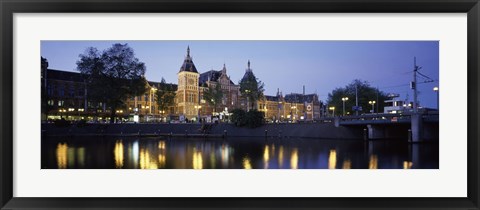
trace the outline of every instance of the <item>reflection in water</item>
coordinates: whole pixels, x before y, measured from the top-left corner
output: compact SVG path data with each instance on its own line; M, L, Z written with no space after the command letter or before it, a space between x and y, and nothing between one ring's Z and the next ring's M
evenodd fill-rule
M298 169L298 150L297 148L293 148L293 151L291 153L291 157L290 161L291 169Z
M250 158L247 156L245 156L242 161L243 165L243 168L246 169L252 169Z
M369 162L369 169L378 169L378 159L377 155L373 155L373 153L370 157Z
M408 161L404 161L403 164L403 169L411 169L413 164L412 162Z
M156 158L151 158L151 157L150 153L148 149L140 149L140 169L158 169L158 165L155 159Z
M337 156L336 151L337 150L332 149L334 150L330 150L329 155L329 160L328 169L336 169Z
M124 149L123 142L121 140L117 140L115 144L114 153L115 163L115 167L120 169L123 168L124 162Z
M56 151L56 155L57 161L58 169L66 169L67 167L67 155L68 147L66 143L58 143Z
M352 165L350 160L349 159L345 159L347 160L344 160L342 169L351 169L351 165Z
M162 140L163 141L159 141L158 145L158 149L163 150L166 148L166 142Z
M279 168L283 168L283 163L284 159L283 161L284 155L284 150L283 146L280 146L278 156L278 160Z
M193 157L193 169L203 169L203 163L202 152L200 151L196 151L196 148L194 148Z
M416 151L412 153L408 142L382 141L370 142L366 151L364 141L319 140L290 138L286 139L266 139L236 138L220 139L172 138L167 140L160 138L128 138L92 137L75 137L71 138L57 137L48 137L42 140L42 169L73 169L80 168L103 169L157 169L161 168L174 169L239 169L243 168L248 169L305 169L333 169L337 168L348 169L389 169L438 168L438 144L427 144L415 145Z
M77 163L79 164L79 168L84 168L85 166L85 148L83 147L81 147L77 149Z
M270 146L266 145L265 144L263 157L264 161L264 169L268 169L269 165L269 147Z
M229 159L230 155L229 152L229 147L223 143L221 147L221 156L222 166L223 168L227 168L228 166Z

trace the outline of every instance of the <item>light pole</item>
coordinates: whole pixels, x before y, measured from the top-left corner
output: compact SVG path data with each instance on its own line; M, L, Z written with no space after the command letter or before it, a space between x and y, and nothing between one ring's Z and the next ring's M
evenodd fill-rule
M345 103L348 99L348 97L342 97L343 107L343 116L345 116Z
M376 102L377 101L369 101L369 105L370 103L372 105L372 109L371 112L374 113L374 106Z
M439 87L435 87L434 86L433 91L436 92L437 98L437 110L439 110Z
M335 116L335 107L329 107L329 110L332 110L332 114L334 118Z

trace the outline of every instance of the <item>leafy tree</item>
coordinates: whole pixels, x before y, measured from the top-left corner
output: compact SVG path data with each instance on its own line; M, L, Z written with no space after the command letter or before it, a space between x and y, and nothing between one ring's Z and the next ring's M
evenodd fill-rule
M246 100L247 98L247 106L248 108L250 104L251 105L251 109L254 109L256 103L259 99L263 98L264 87L264 83L257 79L253 73L254 72L248 71L250 72L247 72L239 83L240 87L240 91L242 95Z
M92 100L105 103L110 110L110 123L114 123L116 109L124 106L126 100L130 97L143 95L146 91L146 80L144 76L146 69L145 64L137 59L134 54L134 50L126 44L121 44L117 43L112 45L112 47L107 49L100 53L96 48L91 47L86 49L85 53L79 55L80 58L77 62L77 69L86 79L88 97Z
M368 101L374 101L376 102L374 106L376 112L382 112L383 108L385 105L384 101L387 100L387 94L381 91L376 88L371 87L367 81L362 81L357 79L353 81L345 87L341 88L335 88L332 92L328 94L328 98L327 101L328 107L335 107L335 115L343 115L343 104L342 97L348 97L348 99L345 103L345 112L356 113L351 108L356 105L356 88L358 93L358 106L362 107L362 111L359 111L359 113L370 113L372 105ZM333 111L328 110L330 114ZM376 108L378 103L378 109Z
M163 77L159 85L159 88L156 93L157 99L157 103L159 110L166 111L169 107L174 105L174 100L176 95L176 91L174 89L172 85L166 83L165 79Z
M222 92L221 87L218 83L217 85L214 85L214 87L210 86L207 88L203 94L203 98L207 101L209 105L213 106L213 112L216 112L216 109L219 103L220 104L222 102L223 94L223 90Z
M264 112L263 112L256 110L251 110L247 112L241 109L235 109L233 110L232 111L232 115L231 119L233 123L237 126L241 127L246 126L251 128L255 128L261 126L265 121L265 117Z

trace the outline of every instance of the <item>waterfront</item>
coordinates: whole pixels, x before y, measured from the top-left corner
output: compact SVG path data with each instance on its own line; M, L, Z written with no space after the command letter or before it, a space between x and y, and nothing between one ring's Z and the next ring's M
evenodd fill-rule
M42 169L411 169L439 169L439 153L438 143L410 144L402 140L378 140L374 141L352 140L329 140L294 138L218 138L214 139L194 138L170 138L104 137L88 137L42 137Z

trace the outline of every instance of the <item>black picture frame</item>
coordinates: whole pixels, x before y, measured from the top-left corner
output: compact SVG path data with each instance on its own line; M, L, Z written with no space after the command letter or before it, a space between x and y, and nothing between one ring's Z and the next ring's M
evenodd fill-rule
M335 1L327 0L252 0L248 1L236 0L139 0L91 0L87 1L75 0L0 0L1 18L1 53L0 62L1 66L0 99L0 133L1 137L0 152L0 205L1 209L65 209L69 208L86 209L247 209L388 209L479 209L479 146L478 142L479 94L479 33L480 5L478 0L411 0L407 1L395 0L339 0ZM259 12L272 13L308 13L344 13L455 13L467 13L468 23L468 119L467 123L468 127L468 186L466 198L282 198L39 198L13 197L13 144L13 111L16 106L12 103L13 95L13 15L17 13L88 13L94 13L171 13L175 12L186 13L220 12L225 13L255 13Z

